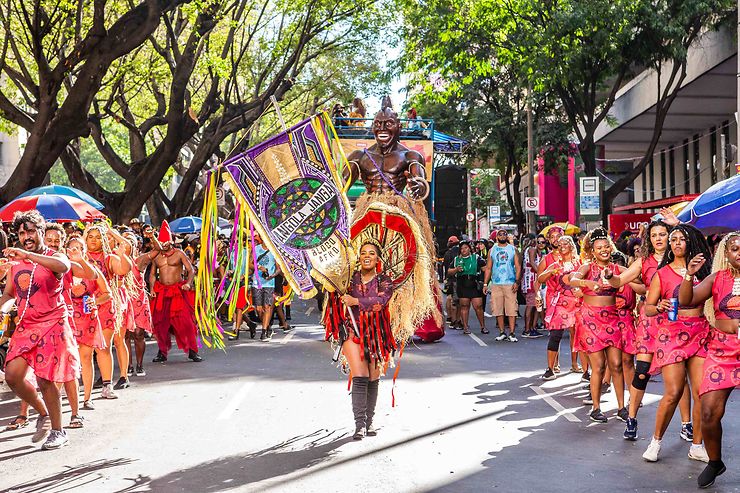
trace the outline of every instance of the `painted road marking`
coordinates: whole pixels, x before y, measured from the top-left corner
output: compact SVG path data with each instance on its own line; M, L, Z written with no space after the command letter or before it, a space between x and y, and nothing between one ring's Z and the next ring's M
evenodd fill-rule
M483 347L487 347L487 344L474 334L472 333L467 335L471 338L478 343L478 345Z
M568 421L575 422L581 422L581 420L566 409L561 405L544 390L540 386L531 385L530 387L536 394L540 395L545 402L549 404L552 408L558 412L558 415L564 416Z
M230 418L238 408L241 403L244 399L255 382L253 381L249 381L244 383L218 416L216 420L226 420Z
M298 328L294 326L292 331L286 334L283 338L279 340L279 344L286 344L292 339L295 334Z

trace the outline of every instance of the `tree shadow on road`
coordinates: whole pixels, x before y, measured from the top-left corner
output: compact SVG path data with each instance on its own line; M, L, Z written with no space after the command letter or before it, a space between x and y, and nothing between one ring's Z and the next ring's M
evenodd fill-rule
M135 478L128 478L133 484L115 493L174 492L185 491L212 492L241 487L317 466L330 460L336 453L338 448L353 440L349 435L338 431L318 430L310 434L297 436L259 451L246 454L238 454L202 463L190 468L179 470L157 478L142 476Z
M48 476L21 484L13 486L6 490L7 493L34 493L74 491L76 489L93 483L104 478L100 471L126 465L135 461L131 459L120 458L111 460L98 460L70 467L61 472ZM3 473L3 477L7 478L11 476L5 472Z

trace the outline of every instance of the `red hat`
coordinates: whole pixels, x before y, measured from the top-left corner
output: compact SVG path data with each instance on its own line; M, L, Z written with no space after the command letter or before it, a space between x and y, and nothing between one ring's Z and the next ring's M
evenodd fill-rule
M166 220L163 220L159 233L158 238L159 243L165 243L172 242L173 239L169 224Z
M447 243L449 244L447 245L454 243L459 243L459 241L458 237L453 235L454 236L450 236Z

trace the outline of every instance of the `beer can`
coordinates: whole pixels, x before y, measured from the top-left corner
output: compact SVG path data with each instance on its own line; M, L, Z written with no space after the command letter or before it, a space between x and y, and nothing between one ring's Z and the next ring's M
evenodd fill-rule
M669 312L668 313L668 319L671 321L675 321L677 320L678 308L679 304L678 303L678 299L676 298L672 298L669 300L671 304L671 308Z

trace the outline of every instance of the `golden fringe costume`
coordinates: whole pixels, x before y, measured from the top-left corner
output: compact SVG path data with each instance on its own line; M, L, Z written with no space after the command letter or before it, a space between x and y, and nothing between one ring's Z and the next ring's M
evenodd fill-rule
M364 230L366 235L375 235L384 247L389 264L387 268L394 273L395 290L389 306L394 334L399 341L405 342L425 320L432 317L439 326L444 322L436 300L441 298L435 276L435 263L436 255L432 230L423 202L417 202L392 192L383 193L365 193L358 198L353 216L352 235L353 243L357 244L356 237ZM415 240L415 253L412 248L407 248L407 253L415 256L415 264L410 271L404 272L399 264L402 259L398 244L398 237L401 232L383 231L383 226L389 229L389 222L379 228L373 228L361 220L372 210L384 211L388 214L405 216L410 230Z

